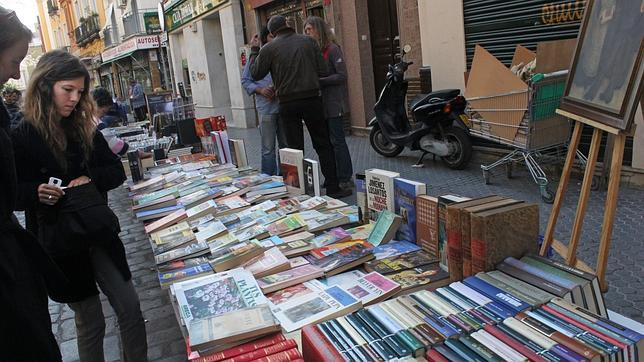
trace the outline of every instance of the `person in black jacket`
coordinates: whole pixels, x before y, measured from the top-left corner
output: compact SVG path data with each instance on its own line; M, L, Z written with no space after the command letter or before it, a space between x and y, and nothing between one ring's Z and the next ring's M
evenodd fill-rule
M48 184L51 176L60 179L67 189L91 183L106 197L108 191L122 184L126 178L119 157L113 154L101 133L97 131L92 118L94 105L90 95L89 73L79 59L61 49L43 54L36 66L26 93L24 107L25 119L12 133L13 144L17 167L19 207L26 209L27 229L38 233L39 241L72 283L72 287L64 293L50 293L50 298L58 302L67 303L75 313L78 348L81 361L102 361L105 324L97 284L107 297L117 316L125 361L147 361L146 331L137 294L133 286L123 244L116 233L100 241L88 240L81 244L58 239L38 226L50 225L52 219L57 221L58 204L65 196L65 190Z
M327 74L326 64L319 48L315 41L307 36L295 33L294 29L289 26L283 16L275 15L268 20L267 28L276 38L260 49L259 35L255 34L251 42L251 54L249 59L251 75L254 80L261 80L270 72L274 83L279 106L280 127L284 133L288 147L304 151L302 119L306 124L313 146L319 157L322 172L325 178L326 194L337 199L351 195L352 190L340 188L336 169L335 156L324 117L324 113L320 90L319 78Z
M347 109L345 102L347 95L346 85L347 79L347 70L342 51L335 41L335 37L330 27L322 18L315 16L309 16L305 22L304 32L318 42L324 59L327 63L328 75L319 79L322 92L322 97L324 108L324 114L329 131L330 139L334 149L337 173L341 188L350 188L354 186L352 180L353 169L350 153L344 136L344 116Z
M0 359L4 361L61 361L61 354L52 331L48 307L47 286L53 287L56 276L62 276L37 242L34 236L22 228L13 213L15 209L17 184L14 159L10 136L10 117L2 100L0 100L0 295L0 304L2 311L2 319L0 323ZM0 6L0 83L1 87L11 78L20 79L19 65L27 53L32 34L18 19L15 13Z

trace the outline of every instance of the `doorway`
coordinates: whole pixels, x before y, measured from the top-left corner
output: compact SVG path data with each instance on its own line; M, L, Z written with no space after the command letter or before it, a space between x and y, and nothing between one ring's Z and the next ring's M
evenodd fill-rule
M399 58L400 50L400 46L396 0L368 0L368 10L374 78L376 98L386 83L385 77L387 73L389 64L395 64Z

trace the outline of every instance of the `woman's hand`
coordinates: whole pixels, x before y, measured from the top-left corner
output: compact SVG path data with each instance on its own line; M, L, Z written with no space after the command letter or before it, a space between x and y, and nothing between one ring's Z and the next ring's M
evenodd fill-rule
M74 187L89 183L92 180L88 177L86 176L81 176L77 178L72 180L68 185L68 187Z
M38 188L38 194L39 202L46 205L55 205L58 201L64 194L64 191L60 188L56 186L47 184L40 184Z

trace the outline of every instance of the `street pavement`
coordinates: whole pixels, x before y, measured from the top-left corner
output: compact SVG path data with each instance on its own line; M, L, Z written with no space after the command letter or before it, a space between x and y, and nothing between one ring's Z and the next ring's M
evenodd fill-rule
M427 183L429 195L438 195L452 193L472 197L496 194L540 204L541 232L545 230L551 206L541 202L538 188L523 166L516 166L513 179L507 179L505 173L493 176L491 185L485 185L480 168L481 162L490 162L476 155L467 170L456 171L448 169L439 160L433 161L430 156L425 159L425 168L411 168L420 154L406 150L397 158L384 158L371 149L368 137L347 137L348 144L355 172L370 168L378 168L400 172L402 177ZM185 361L185 346L166 292L160 289L154 269L154 261L147 237L144 232L142 224L133 218L125 189L121 187L110 193L110 205L119 217L122 228L121 237L124 243L135 286L140 298L148 333L149 359L153 361ZM644 194L641 189L622 186L620 190L607 273L610 288L605 298L609 308L644 324L644 283L642 279L644 264L644 217L642 210ZM580 259L594 265L597 255L606 191L593 191L590 196L583 232L578 250ZM65 361L78 361L73 313L66 305L50 302L50 311L53 331L60 345ZM574 218L581 180L573 179L560 214L555 237L563 241L569 240L571 227ZM105 357L107 362L120 360L120 346L116 318L106 299L102 296L104 313L106 318ZM250 164L258 169L260 164L260 137L257 129L229 129L230 138L244 139ZM318 159L306 134L305 157ZM350 196L343 201L355 203L355 196ZM555 181L552 189L557 190Z

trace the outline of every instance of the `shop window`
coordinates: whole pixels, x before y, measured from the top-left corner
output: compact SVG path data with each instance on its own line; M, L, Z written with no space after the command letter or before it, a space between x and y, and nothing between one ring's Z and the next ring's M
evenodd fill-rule
M302 34L304 27L304 22L308 16L317 16L325 19L324 13L323 2L322 0L285 0L281 1L277 0L262 9L263 19L264 26L272 15L280 15L285 16L290 23L294 25L296 32Z

